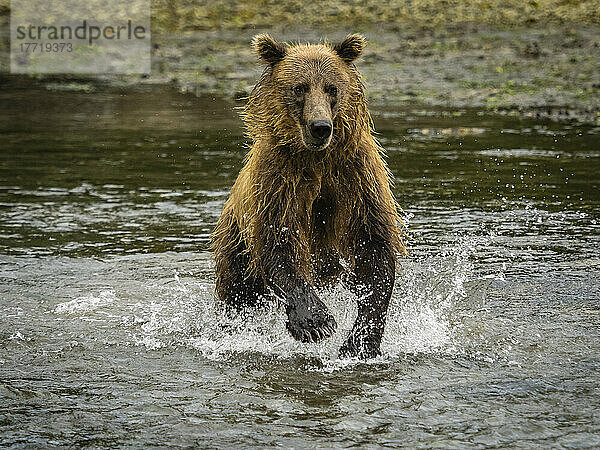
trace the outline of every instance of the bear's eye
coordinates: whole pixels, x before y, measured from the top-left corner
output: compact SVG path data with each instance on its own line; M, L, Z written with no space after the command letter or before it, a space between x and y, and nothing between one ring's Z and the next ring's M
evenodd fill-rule
M333 97L334 97L337 95L338 91L337 87L332 85L330 85L325 87L325 92L329 95Z
M294 93L299 96L303 95L307 90L307 86L303 84L299 85L298 85L293 88Z

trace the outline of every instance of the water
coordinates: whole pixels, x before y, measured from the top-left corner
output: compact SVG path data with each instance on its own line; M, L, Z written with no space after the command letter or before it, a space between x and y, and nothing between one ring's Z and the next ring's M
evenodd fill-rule
M0 91L0 446L224 446L345 447L349 446L468 447L600 447L600 129L574 123L537 122L466 109L456 110L423 107L371 108L396 181L395 190L410 230L410 257L402 261L383 345L383 357L367 362L339 360L336 353L356 314L351 294L338 285L321 293L341 326L335 337L321 344L299 344L286 333L281 308L261 311L249 322L223 318L220 306L213 300L214 278L208 238L242 162L244 147L240 124L231 104L213 98L196 98L161 87L95 92L48 91L41 85L8 83Z

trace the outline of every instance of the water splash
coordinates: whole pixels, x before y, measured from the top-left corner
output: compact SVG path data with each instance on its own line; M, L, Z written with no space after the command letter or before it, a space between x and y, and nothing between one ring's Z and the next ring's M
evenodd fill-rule
M227 315L214 296L214 285L206 281L206 277L199 278L175 271L169 276L143 285L125 284L120 289L102 290L97 294L87 294L57 305L53 311L56 315L101 323L95 330L113 330L106 337L107 343L120 339L129 345L145 347L149 352L171 347L187 347L212 360L224 360L255 355L279 359L299 358L316 362L314 366L320 370L338 370L357 362L338 359L338 351L353 325L357 312L355 295L341 284L319 291L320 296L333 313L338 324L338 330L332 337L318 344L304 344L294 340L285 329L286 316L282 307L274 303L270 307L244 315ZM411 355L441 355L452 356L466 351L467 341L463 328L461 311L471 299L471 282L478 279L483 284L490 282L488 275L474 276L471 260L478 247L486 245L488 238L463 238L432 255L417 255L402 261L390 307L382 347L383 356L372 361L379 363Z
M118 299L112 290L106 290L101 292L97 295L88 295L76 298L76 299L58 304L53 311L58 314L75 314L85 312L93 311L99 308L109 305Z

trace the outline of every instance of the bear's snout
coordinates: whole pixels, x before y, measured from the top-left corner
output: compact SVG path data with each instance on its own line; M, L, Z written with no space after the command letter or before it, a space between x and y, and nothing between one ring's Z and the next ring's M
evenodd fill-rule
M321 141L324 141L331 136L333 127L331 121L327 120L314 120L309 125L310 133L312 137Z

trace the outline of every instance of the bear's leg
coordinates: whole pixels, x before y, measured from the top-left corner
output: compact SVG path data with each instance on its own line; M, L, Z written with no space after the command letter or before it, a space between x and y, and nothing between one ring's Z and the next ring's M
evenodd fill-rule
M286 326L291 335L296 339L302 342L317 342L332 335L337 327L336 322L324 303L318 298L312 285L298 275L288 251L280 246L275 246L264 262L264 266L267 285L285 302L288 319Z
M227 230L220 238L223 244L217 247L215 254L216 268L216 285L218 297L229 307L239 311L245 308L258 306L264 297L265 291L264 281L249 272L249 258L244 243L239 234L239 229L233 220Z
M329 250L325 251L320 251L312 264L317 268L315 276L317 286L325 286L333 283L339 280L340 276L344 269L340 261L339 254L333 250Z
M387 311L390 301L395 278L395 257L385 240L372 237L361 242L357 249L355 257L355 265L352 282L354 290L358 298L358 316L350 333L340 350L340 357L357 357L361 359L368 359L380 355L380 346L384 330Z
M233 308L239 310L249 307L255 307L260 305L265 293L264 284L260 279L248 274L248 270L249 260L248 256L241 251L233 255L230 264L230 271L222 289L223 293L221 297L228 306Z

